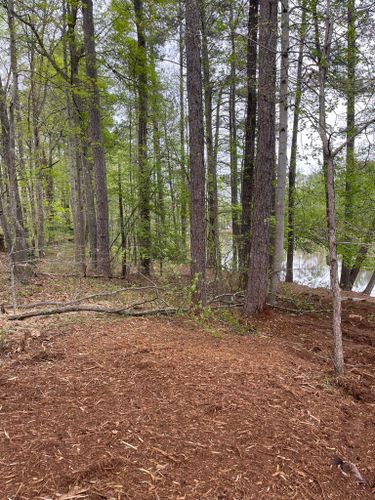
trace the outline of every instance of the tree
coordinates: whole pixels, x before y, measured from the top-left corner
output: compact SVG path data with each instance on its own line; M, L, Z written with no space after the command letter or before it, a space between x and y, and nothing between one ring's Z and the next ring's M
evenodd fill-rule
M268 284L268 276L270 229L270 220L272 209L272 180L275 158L275 108L276 74L277 19L277 0L260 0L259 21L259 73L258 96L258 143L255 166L253 205L251 224L251 241L250 262L247 287L245 298L244 313L249 315L262 310L266 303Z
M207 13L206 8L206 3L200 0L201 15L202 21L202 58L205 122L205 133L207 157L207 187L208 209L208 246L207 265L216 271L220 270L221 262L219 232L218 197L217 174L217 169L213 135L212 103L213 99L213 84L211 80L210 61L209 56L208 43L207 22L206 17Z
M278 162L276 185L275 210L276 223L275 236L275 243L273 259L273 265L271 281L270 298L271 303L275 300L279 282L283 258L284 242L285 197L287 166L288 128L288 111L289 107L288 103L289 95L288 91L289 75L289 0L281 0L281 51L280 74L280 94L279 117L279 139Z
M286 282L293 282L294 247L295 245L295 229L294 225L296 172L297 162L297 143L301 111L302 89L303 78L302 78L305 44L307 29L307 0L302 0L301 5L301 23L299 31L299 43L295 92L293 118L293 122L289 168L288 199L288 218L287 253L286 276Z
M94 180L96 199L97 241L97 261L98 271L106 276L110 276L111 272L109 249L109 224L107 184L105 158L102 129L100 97L98 83L96 54L94 21L93 16L93 4L92 0L83 0L82 6L83 22L86 68L86 73L88 81L89 95L89 124L90 144L92 151L94 170Z
M248 21L247 40L247 61L246 65L247 85L247 105L245 135L244 164L242 178L241 203L242 210L241 219L240 265L241 271L246 277L243 282L247 282L247 275L249 262L250 248L250 234L254 168L255 148L256 121L257 105L256 77L257 65L257 43L258 21L258 0L250 0L249 5Z
M147 63L146 41L144 29L144 19L143 4L142 0L134 0L135 19L137 30L137 41L138 45L136 70L137 74L138 110L138 158L139 180L140 214L139 241L142 272L149 276L151 269L151 260L150 256L151 248L151 229L150 206L150 174L147 156L147 123L148 115L147 70L148 61Z
M205 277L206 269L206 245L205 202L205 181L204 148L203 106L202 89L200 38L199 28L201 23L198 0L186 0L186 30L187 82L189 125L189 148L190 154L189 158L190 170L190 198L191 208L190 212L191 234L191 272L193 280L196 280L196 292L194 297L195 301L204 305L206 301Z

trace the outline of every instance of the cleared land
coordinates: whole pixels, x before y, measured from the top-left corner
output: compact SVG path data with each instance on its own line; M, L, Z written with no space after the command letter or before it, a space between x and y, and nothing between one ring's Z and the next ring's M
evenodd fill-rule
M227 315L221 319L157 318L118 318L79 314L32 319L17 323L3 322L9 330L0 357L0 497L16 499L78 498L101 499L195 499L329 498L336 499L374 498L375 448L375 305L373 300L358 301L358 295L352 294L344 301L344 326L347 373L341 381L334 378L330 362L331 342L329 312L295 314L284 311L268 311L247 324L240 324L234 319L230 328ZM326 292L294 287L285 291L284 307L318 310L329 308ZM368 482L364 487L330 466L335 453L355 463ZM33 292L33 301L44 297L43 286ZM64 284L55 280L56 293L61 295Z

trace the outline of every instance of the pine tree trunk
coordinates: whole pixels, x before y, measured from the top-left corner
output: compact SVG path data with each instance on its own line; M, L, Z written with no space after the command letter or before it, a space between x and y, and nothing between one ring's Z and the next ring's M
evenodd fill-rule
M120 240L121 250L121 277L125 278L128 274L127 269L127 255L126 236L124 214L124 204L123 195L122 182L121 167L119 162L118 167L118 202L119 210L120 230L121 242Z
M276 57L277 35L277 0L260 0L259 25L259 73L258 96L258 143L255 166L253 205L251 224L251 244L250 263L244 310L247 316L262 310L266 303L268 284L268 277L270 230L270 218L272 211L272 178L274 170L275 156L275 129Z
M296 166L297 168L297 145L299 122L301 109L302 87L302 78L304 51L307 27L306 17L306 10L307 0L302 0L301 7L301 22L299 48L298 54L296 82L294 106L292 135L289 171L288 198L288 237L287 253L286 276L286 282L293 282L294 251L295 241L295 227L294 222L295 200Z
M148 164L147 151L147 124L148 118L147 63L146 42L144 30L144 23L143 0L134 0L134 4L137 32L138 54L137 77L138 105L138 154L140 219L139 226L139 248L141 263L141 270L146 275L151 274L151 224L150 201L150 182L151 172Z
M276 225L275 232L275 241L270 293L270 303L275 301L281 273L284 249L284 232L285 200L287 165L288 131L288 94L289 72L289 0L281 0L281 40L280 85L279 127L279 144L275 206Z
M208 209L207 266L216 271L220 269L221 262L220 253L218 211L217 167L216 165L213 139L212 98L213 89L211 80L207 30L204 8L204 3L201 1L202 33L202 55L203 77L205 120L206 153L207 157L207 197Z
M235 272L238 268L239 230L238 192L238 163L237 140L236 100L236 58L235 35L235 31L233 7L233 2L230 5L230 39L231 47L230 70L229 108L229 139L230 161L230 170L232 226L232 267Z
M256 77L257 63L257 44L258 22L258 0L250 0L249 6L248 25L247 62L247 105L245 137L244 164L242 178L241 205L242 205L241 228L240 265L242 276L242 281L245 286L247 280L250 250L250 234L254 168L257 103Z
M99 272L106 276L111 275L110 263L109 226L108 201L106 171L104 148L103 142L100 99L98 84L94 23L93 14L93 4L92 0L83 0L82 6L83 22L86 68L86 73L88 81L89 95L89 126L90 144L93 156L94 172L94 180L96 199L97 241L97 267Z
M353 199L354 195L353 188L353 184L355 173L355 140L353 135L355 132L355 104L356 66L356 39L355 16L355 0L348 0L347 5L347 82L346 90L347 110L347 135L346 158L346 174L345 197L344 241L351 242L350 228L353 223ZM351 264L352 260L351 256L352 252L352 247L348 252L344 252L340 283L341 288L345 290L351 290L353 286L354 282L351 278L353 272Z
M179 0L179 14L180 18L179 25L179 92L180 114L179 126L180 140L180 208L182 251L186 253L187 241L188 211L188 198L187 175L185 144L185 121L184 72L184 47L183 24L184 13L183 12L183 1Z
M203 114L200 38L199 28L201 24L198 0L186 0L186 34L187 72L187 84L189 119L190 177L191 219L191 272L193 281L196 282L196 292L193 298L195 302L205 305L206 301L205 275L206 271L206 238L205 215L205 178L204 155L204 137Z

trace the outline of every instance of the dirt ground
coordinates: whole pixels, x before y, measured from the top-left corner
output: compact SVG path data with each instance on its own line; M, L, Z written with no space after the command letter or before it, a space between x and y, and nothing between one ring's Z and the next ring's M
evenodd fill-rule
M0 355L0 499L7 499L218 499L374 499L375 458L375 302L358 300L359 294L345 296L343 325L347 373L340 381L332 373L329 306L326 292L299 287L287 290L281 303L282 310L269 310L237 330L212 319L166 318L118 318L76 314L52 318L32 319L17 323ZM367 485L359 485L330 464L335 454L356 464L367 481ZM283 309L295 309L296 303L308 313L298 314Z

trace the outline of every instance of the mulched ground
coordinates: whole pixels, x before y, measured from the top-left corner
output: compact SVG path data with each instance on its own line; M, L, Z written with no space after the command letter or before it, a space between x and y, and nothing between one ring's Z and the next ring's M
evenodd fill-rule
M0 499L7 499L219 499L374 499L373 481L375 472L375 303L345 300L343 329L348 373L340 382L333 377L330 359L331 345L329 313L292 314L284 311L266 311L249 325L249 336L221 330L215 323L204 329L197 322L183 318L116 319L77 315L62 318L30 320L21 324L31 333L0 355ZM361 486L329 465L335 453L354 462L370 484ZM312 309L327 307L326 293L303 290L298 299ZM287 297L282 305L292 308Z

